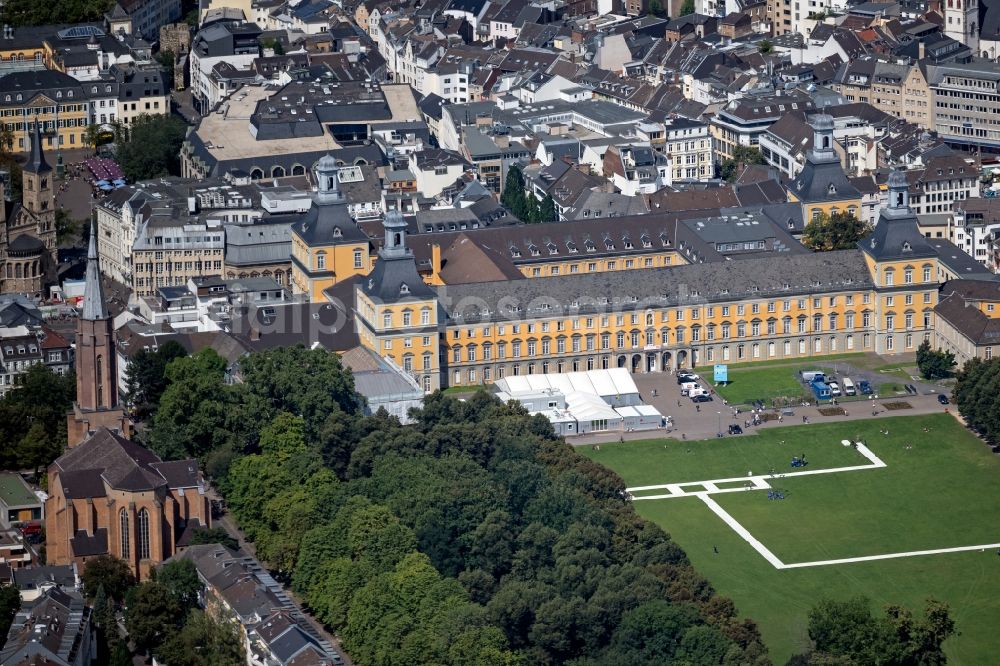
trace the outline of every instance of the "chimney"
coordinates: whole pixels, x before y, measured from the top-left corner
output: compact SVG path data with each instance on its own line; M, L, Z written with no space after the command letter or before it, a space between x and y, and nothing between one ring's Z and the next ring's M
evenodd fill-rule
M918 60L923 60L926 56L926 49L925 44L923 40L918 40Z

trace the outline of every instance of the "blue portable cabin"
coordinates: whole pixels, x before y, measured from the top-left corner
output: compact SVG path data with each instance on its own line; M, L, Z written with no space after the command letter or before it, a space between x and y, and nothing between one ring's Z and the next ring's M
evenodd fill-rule
M831 399L831 391L829 386L822 380L816 380L811 383L810 387L814 394L817 400L827 400Z

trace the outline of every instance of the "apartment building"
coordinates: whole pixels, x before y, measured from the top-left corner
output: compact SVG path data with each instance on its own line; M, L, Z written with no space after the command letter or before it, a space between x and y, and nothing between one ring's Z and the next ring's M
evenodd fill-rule
M1000 265L997 254L993 249L993 245L1000 236L1000 198L968 198L960 202L956 202L949 218L948 239L969 255L994 272L1000 272Z
M668 119L662 127L663 142L659 147L656 142L656 136L650 136L651 143L669 157L673 180L696 179L705 179L714 176L714 157L713 142L708 123L681 118Z
M798 111L807 114L815 109L814 101L804 93L794 91L789 93L765 95L748 95L728 103L710 121L711 132L717 159L731 159L736 146L755 147L759 145L761 135L775 122L788 113Z
M940 138L950 144L963 147L994 149L1000 148L1000 66L991 61L975 60L964 64L926 65L927 77L933 100L933 125Z
M952 154L929 158L925 168L907 171L907 179L910 185L910 205L916 214L951 212L956 204L970 198L978 197L980 193L978 171L972 161L958 154Z
M161 287L185 285L192 278L222 274L225 250L225 230L220 220L209 220L202 222L170 216L155 216L144 221L138 231L132 254L133 282L134 292L137 297L153 297Z

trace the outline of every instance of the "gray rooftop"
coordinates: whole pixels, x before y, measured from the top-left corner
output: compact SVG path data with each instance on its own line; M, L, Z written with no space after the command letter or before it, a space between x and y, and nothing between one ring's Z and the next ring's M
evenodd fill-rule
M458 322L534 319L589 312L597 313L726 301L736 298L782 298L824 291L852 291L870 288L872 284L869 272L861 252L853 250L835 252L780 255L751 259L633 271L595 273L519 281L475 283L438 287L439 300L451 319Z

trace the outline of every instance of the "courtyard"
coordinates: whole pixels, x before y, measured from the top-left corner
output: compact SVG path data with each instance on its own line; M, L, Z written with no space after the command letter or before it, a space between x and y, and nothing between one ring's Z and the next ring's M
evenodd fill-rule
M950 664L989 664L1000 645L994 628L1000 616L1000 460L947 413L766 428L752 436L694 441L659 439L578 447L581 452L622 475L640 514L658 523L685 549L694 564L721 593L733 598L741 612L758 622L776 664L807 648L806 613L823 596L841 599L864 593L877 605L899 603L918 611L929 596L948 603L961 633L946 643ZM792 460L805 458L806 465L792 468Z

